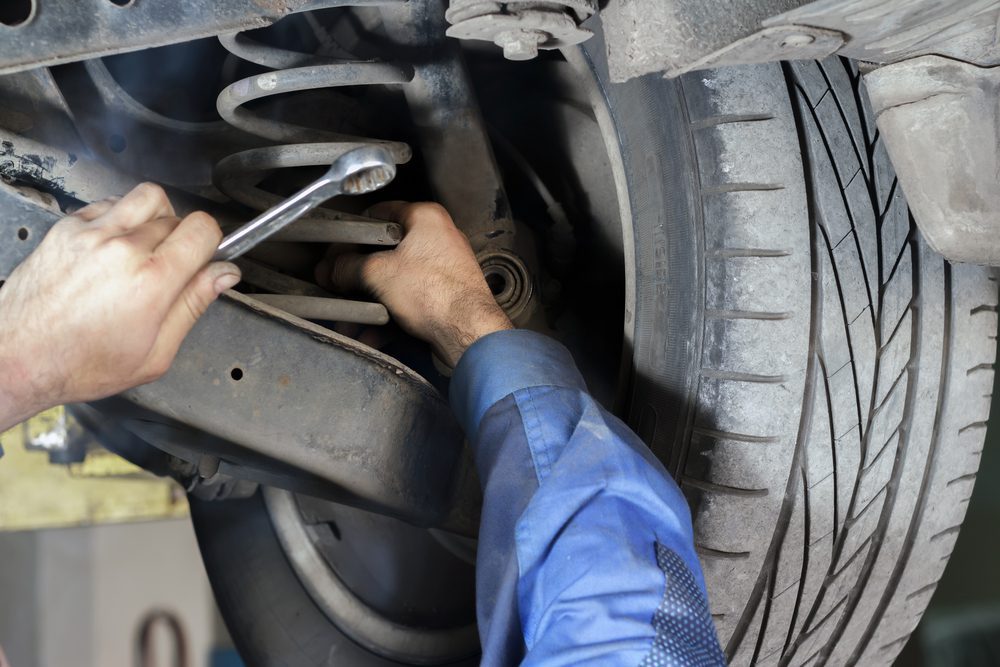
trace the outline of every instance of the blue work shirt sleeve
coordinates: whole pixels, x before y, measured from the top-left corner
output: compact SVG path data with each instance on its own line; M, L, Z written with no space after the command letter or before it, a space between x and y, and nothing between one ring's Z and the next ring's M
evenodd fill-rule
M568 351L551 339L527 330L497 332L479 340L465 352L455 371L450 392L452 404L469 437L484 490L477 565L477 612L485 665L724 665L708 608L703 578L694 549L689 511L680 490L649 450L622 422L605 411L589 395Z

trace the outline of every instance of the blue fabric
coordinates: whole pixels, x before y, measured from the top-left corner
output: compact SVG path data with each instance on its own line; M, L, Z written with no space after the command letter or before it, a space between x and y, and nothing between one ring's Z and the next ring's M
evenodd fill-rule
M477 562L477 612L485 665L678 665L695 655L703 665L724 665L708 609L703 579L694 548L689 511L680 490L648 449L624 424L601 408L589 395L568 351L553 340L529 331L503 331L481 338L463 354L452 378L451 400L471 442L485 494Z

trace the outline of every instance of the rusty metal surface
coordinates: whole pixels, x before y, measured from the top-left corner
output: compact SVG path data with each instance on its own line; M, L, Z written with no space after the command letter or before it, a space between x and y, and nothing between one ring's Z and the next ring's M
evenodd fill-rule
M0 74L186 41L214 35L263 27L290 13L340 6L376 5L399 0L206 0L171 0L167 2L130 2L125 4L103 0L45 0L33 3L34 10L28 20L13 26L0 24Z
M441 520L450 507L453 474L462 444L461 432L444 399L420 377L394 360L349 339L231 292L211 309L195 327L168 374L158 382L125 393L129 399L164 416L241 445L250 452L275 459L346 491L356 505L429 526Z
M463 64L458 43L443 36L447 26L442 4L429 2L411 2L404 5L390 5L380 8L386 31L401 49L424 54L414 65L414 75L404 91L419 138L428 178L438 201L448 209L460 229L468 236L476 252L489 248L513 250L515 231L508 200L482 119Z
M376 303L306 295L268 294L256 294L251 297L256 301L301 318L312 320L340 322L350 322L369 325L387 325L390 319L387 309L382 304Z

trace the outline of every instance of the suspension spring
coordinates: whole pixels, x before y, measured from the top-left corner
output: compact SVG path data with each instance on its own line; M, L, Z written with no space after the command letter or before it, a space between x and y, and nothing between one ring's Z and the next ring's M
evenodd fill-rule
M216 101L217 111L226 122L248 133L276 143L268 146L246 150L225 157L216 164L213 173L213 183L226 197L261 212L277 203L283 198L257 186L264 177L277 170L296 167L327 166L343 153L362 145L379 145L388 150L397 165L409 162L412 152L406 143L345 135L266 117L244 106L253 101L281 94L349 86L406 84L413 79L413 68L382 62L343 60L264 45L241 33L219 36L220 43L233 55L273 71L238 80L222 90ZM271 238L275 241L289 241L393 246L402 238L402 230L397 224L322 207ZM268 295L262 301L300 317L367 324L385 324L389 318L382 305L334 298L319 287L312 286L307 289ZM267 291L277 291L289 284L250 260L242 260L245 280Z

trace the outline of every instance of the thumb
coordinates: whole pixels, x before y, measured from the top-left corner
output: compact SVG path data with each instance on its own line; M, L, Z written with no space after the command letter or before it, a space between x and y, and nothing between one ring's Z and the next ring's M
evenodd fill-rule
M227 262L214 262L199 271L186 286L169 310L162 324L150 358L154 367L168 366L175 356L182 342L197 321L222 292L236 285L241 279L240 269L235 265Z

